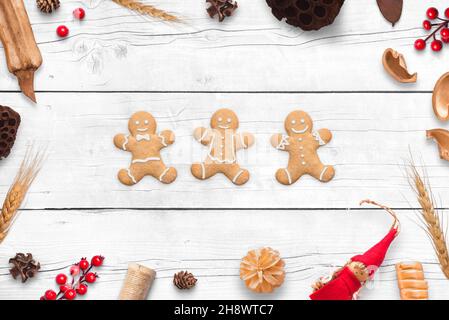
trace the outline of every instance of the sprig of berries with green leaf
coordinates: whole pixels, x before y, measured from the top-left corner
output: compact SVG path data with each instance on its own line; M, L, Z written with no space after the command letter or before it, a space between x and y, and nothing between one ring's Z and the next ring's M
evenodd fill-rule
M94 283L98 277L97 273L92 272L92 268L102 266L105 257L97 255L92 258L90 264L86 258L82 258L81 260L70 267L70 275L72 278L69 284L68 281L68 276L62 273L57 275L55 279L56 282L59 286L59 292L57 293L53 290L47 290L40 300L71 300L75 299L77 295L86 295L88 288L88 284Z
M446 8L444 14L445 18L441 18L439 15L439 11L434 7L429 7L426 12L426 15L428 19L423 21L423 28L428 31L434 29L431 34L424 39L417 39L414 44L415 49L420 51L425 49L428 40L433 39L431 42L431 49L436 52L441 51L444 43L449 43L449 8ZM441 41L438 37L438 32L441 39Z

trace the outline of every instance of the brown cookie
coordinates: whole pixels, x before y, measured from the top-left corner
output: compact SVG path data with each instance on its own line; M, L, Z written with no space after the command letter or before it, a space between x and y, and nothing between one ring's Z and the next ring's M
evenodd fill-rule
M0 105L0 160L7 157L10 153L16 139L17 132L21 122L21 118L19 114L12 109L8 107Z
M290 113L285 120L285 129L288 135L278 134L273 135L271 139L271 144L279 150L285 151L289 152L289 160L287 168L279 169L276 174L276 179L281 183L285 185L290 185L296 182L302 175L307 174L323 182L328 182L334 177L335 171L333 166L323 165L316 151L319 147L328 143L332 138L331 132L327 129L321 129L317 131L313 131L313 122L309 115L303 111L298 110Z
M203 163L196 163L191 166L191 171L194 176L201 180L207 179L218 173L222 173L236 185L242 185L248 181L250 175L248 170L241 168L237 161L236 152L241 149L246 149L254 144L254 136L249 133L240 133L236 132L239 126L239 120L235 113L229 109L220 109L214 113L211 119L210 128L199 127L194 130L194 135L195 139L204 145L209 147L209 151L207 157Z
M272 8L273 15L280 21L285 18L288 24L298 27L306 31L313 30L318 30L323 27L332 24L339 13L341 8L344 3L344 0L266 0L267 4Z
M114 145L118 148L132 153L132 159L130 167L126 169L121 169L118 174L118 178L124 185L133 185L137 183L144 177L148 175L155 177L160 181L167 184L173 182L177 176L177 172L175 168L166 166L161 158L160 150L174 143L175 137L174 133L170 130L166 130L156 134L157 123L151 114L143 111L139 111L130 118L128 126L130 135L119 134L114 137Z

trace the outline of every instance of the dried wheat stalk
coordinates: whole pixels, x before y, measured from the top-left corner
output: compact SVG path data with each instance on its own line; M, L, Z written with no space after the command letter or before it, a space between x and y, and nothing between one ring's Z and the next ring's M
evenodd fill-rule
M162 10L158 9L151 5L145 4L138 0L111 0L120 5L129 9L141 13L139 14L147 15L168 21L179 21L178 17L177 17Z
M445 233L443 230L441 221L442 219L436 209L435 210L434 199L429 184L426 178L422 178L416 167L411 163L408 173L409 182L416 195L419 203L422 209L420 211L424 228L431 241L443 272L447 279L449 279L449 258Z
M7 194L1 210L0 219L0 243L4 240L12 224L21 205L30 186L41 168L44 157L44 152L38 152L34 153L32 149L28 149L13 183Z

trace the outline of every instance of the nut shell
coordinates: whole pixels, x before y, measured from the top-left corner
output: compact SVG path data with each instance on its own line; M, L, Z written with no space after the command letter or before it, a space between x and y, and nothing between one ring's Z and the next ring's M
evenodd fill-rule
M17 133L19 127L21 122L21 118L19 114L12 109L8 107L0 105L0 160L7 157L10 153L15 141Z
M434 88L433 92L432 101L433 109L435 114L439 120L445 121L449 120L449 72L444 74L443 74L437 82Z
M314 30L318 30L328 25L332 24L339 13L341 8L344 3L344 0L266 0L267 4L272 8L273 15L280 21L285 19L288 24L298 27L306 31Z

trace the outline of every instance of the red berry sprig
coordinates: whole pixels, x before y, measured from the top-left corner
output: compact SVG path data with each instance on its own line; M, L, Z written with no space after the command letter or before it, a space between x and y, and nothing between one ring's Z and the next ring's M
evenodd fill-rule
M425 49L428 40L433 39L431 42L431 49L436 52L441 51L443 47L443 43L449 43L449 8L446 9L444 13L445 19L439 16L439 11L435 7L431 7L426 10L426 15L429 20L423 21L423 28L428 31L432 30L432 27L436 29L428 36L424 39L417 39L414 44L415 49L420 51ZM438 20L432 23L430 20ZM437 38L438 31L440 38Z
M40 298L40 300L74 300L77 295L85 295L88 290L88 284L91 284L95 282L99 276L94 272L92 272L92 268L103 266L104 257L100 255L97 255L92 258L90 262L85 258L80 259L78 263L73 264L70 268L70 275L72 278L69 284L68 281L68 277L64 274L59 274L54 278L59 287L59 292L57 293L52 290L47 290Z

